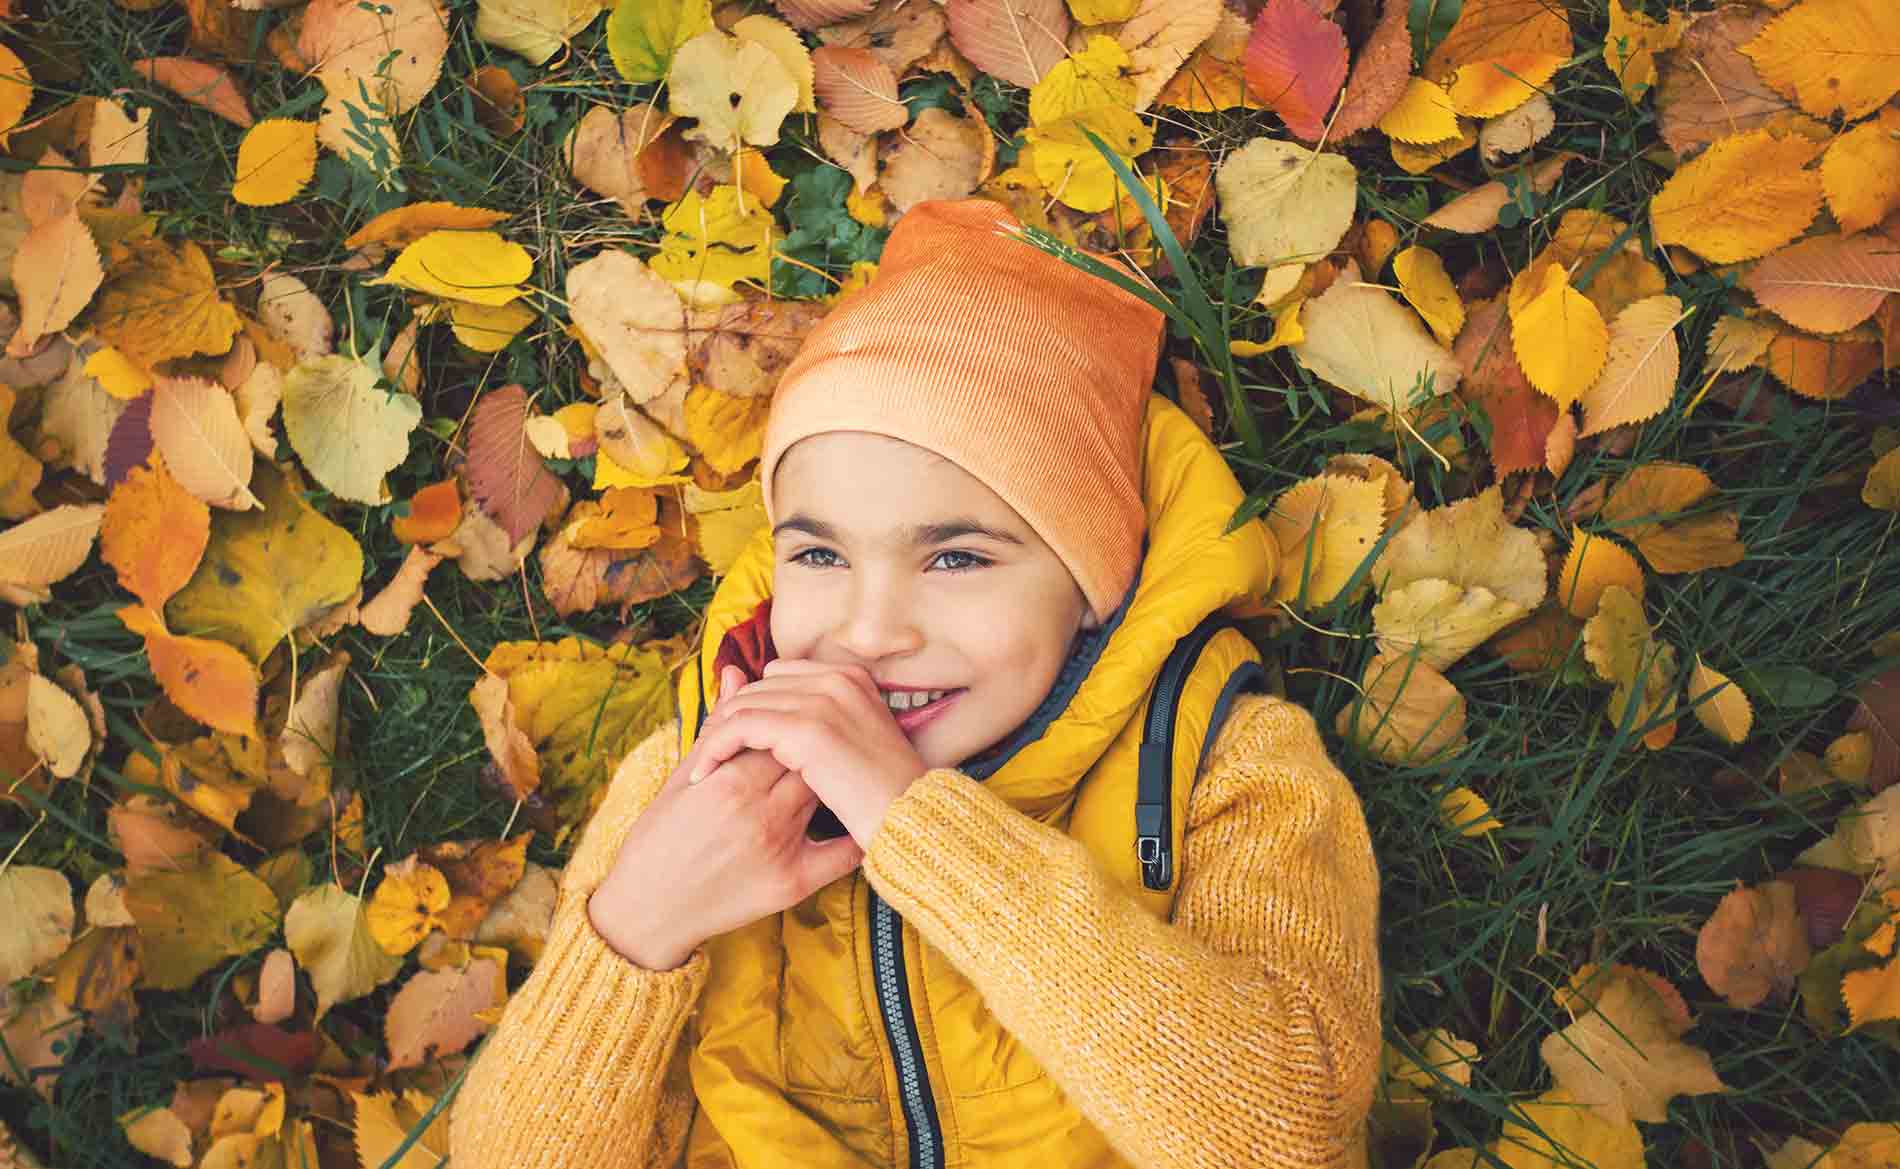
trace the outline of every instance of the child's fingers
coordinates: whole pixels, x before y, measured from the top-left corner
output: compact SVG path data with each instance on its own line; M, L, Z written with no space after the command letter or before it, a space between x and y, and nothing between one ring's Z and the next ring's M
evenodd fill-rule
M724 721L716 725L709 723L701 739L695 744L695 748L703 751L700 761L688 779L688 786L696 785L728 759L748 749L770 752L788 769L795 769L776 749L781 746L785 721L799 717L794 711L749 707L746 717Z
M828 674L841 674L865 691L874 701L883 702L875 681L867 670L858 666L837 666L800 659L781 659L768 662L761 677L771 678L789 675L794 676Z

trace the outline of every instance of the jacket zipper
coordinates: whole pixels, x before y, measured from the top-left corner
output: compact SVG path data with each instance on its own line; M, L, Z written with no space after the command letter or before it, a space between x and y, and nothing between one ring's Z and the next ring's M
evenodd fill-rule
M901 1099L908 1137L908 1166L912 1169L943 1169L942 1127L936 1113L921 1044L912 1014L905 972L901 932L902 920L874 889L868 889L872 942L872 962L882 1020L897 1067Z

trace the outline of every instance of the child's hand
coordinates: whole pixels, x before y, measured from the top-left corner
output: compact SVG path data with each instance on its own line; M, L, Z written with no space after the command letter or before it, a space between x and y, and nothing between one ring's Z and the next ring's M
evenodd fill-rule
M778 659L765 666L764 676L719 705L708 718L694 747L701 757L690 783L709 777L727 759L746 749L769 751L784 768L800 776L837 817L861 848L868 848L890 804L929 769L891 713L869 673L860 667L830 665L802 659Z
M700 942L788 908L859 866L863 852L849 836L816 843L805 835L819 796L765 751L740 750L703 785L688 787L685 779L704 758L697 742L629 829L610 872L589 898L588 914L598 933L618 952L638 965L660 971L680 966ZM716 711L732 700L744 678L740 670L728 666Z

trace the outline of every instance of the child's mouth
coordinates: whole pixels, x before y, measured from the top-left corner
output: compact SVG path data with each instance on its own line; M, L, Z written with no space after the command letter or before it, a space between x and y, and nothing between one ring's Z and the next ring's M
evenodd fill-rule
M892 711L893 718L906 735L913 737L918 730L941 715L965 690L960 688L948 691L937 699L925 705L902 711Z

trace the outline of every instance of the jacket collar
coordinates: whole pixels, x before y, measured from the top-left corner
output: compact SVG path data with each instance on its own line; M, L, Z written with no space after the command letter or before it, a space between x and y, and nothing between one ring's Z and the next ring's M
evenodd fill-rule
M1024 811L1042 818L1066 806L1077 783L1138 712L1161 666L1177 640L1218 608L1243 606L1268 590L1278 560L1265 526L1253 519L1231 532L1224 531L1245 495L1216 447L1168 400L1156 394L1150 400L1143 428L1143 472L1147 527L1142 564L1119 608L1096 630L1084 632L1038 711L1000 744L965 764L963 770ZM715 593L707 612L698 670L682 671L679 696L688 744L699 709L716 696L719 653L734 654L726 634L756 637L742 630L770 597L773 557L770 531L756 533Z

